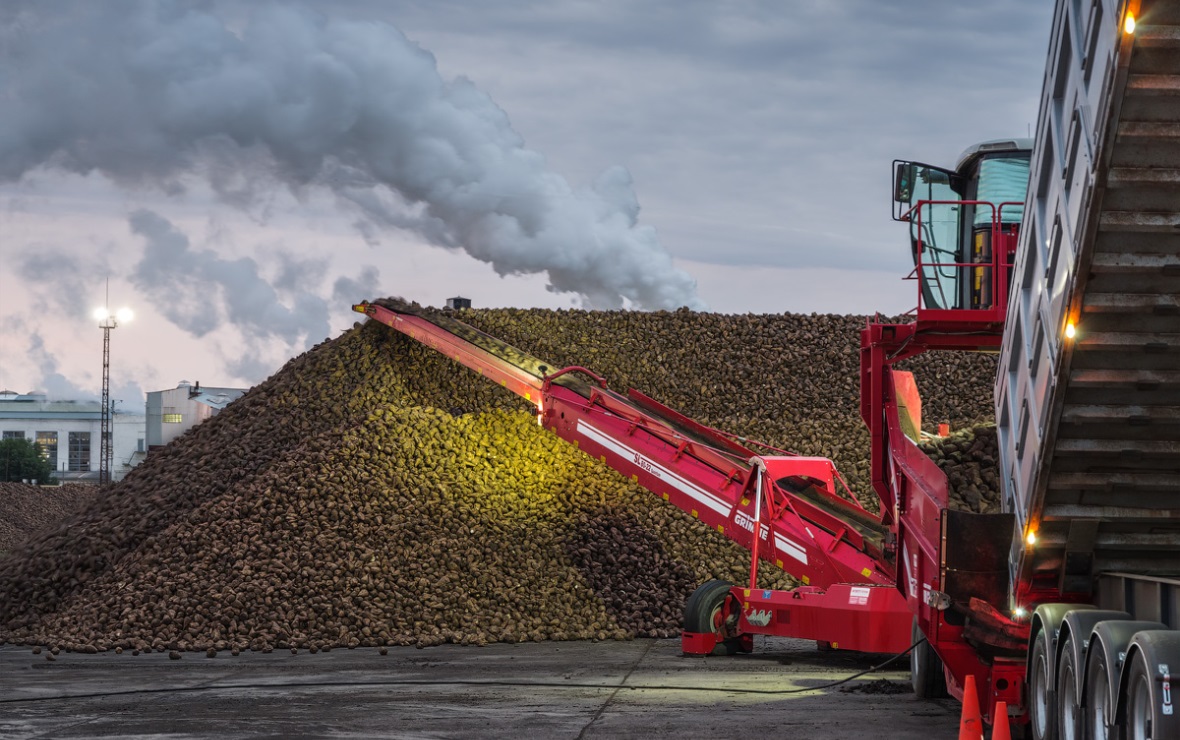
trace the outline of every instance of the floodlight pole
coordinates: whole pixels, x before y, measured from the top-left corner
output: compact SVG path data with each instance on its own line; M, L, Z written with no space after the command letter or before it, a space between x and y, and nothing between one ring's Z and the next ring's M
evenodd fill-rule
M110 330L119 326L114 316L108 316L100 321L100 326L103 330L103 364L101 414L99 483L104 484L111 482L111 471L113 460L112 419L110 397Z

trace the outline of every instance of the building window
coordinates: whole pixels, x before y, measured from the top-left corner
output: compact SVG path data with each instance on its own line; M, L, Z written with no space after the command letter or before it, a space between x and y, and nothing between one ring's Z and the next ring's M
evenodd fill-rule
M36 434L36 442L39 446L43 457L49 462L50 467L56 470L57 466L58 444L58 434L54 431L38 431Z
M69 442L69 462L68 471L73 472L90 472L91 440L91 432L69 432L68 436Z
M162 418L163 423L182 423L182 415L178 413L164 413Z
M24 431L17 431L5 430L2 435L2 439L25 439Z

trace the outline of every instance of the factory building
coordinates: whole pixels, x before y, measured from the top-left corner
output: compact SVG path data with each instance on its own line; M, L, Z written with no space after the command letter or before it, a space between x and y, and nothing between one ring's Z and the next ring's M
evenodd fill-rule
M96 400L50 400L42 393L23 394L5 390L0 392L0 438L22 438L38 443L54 470L58 482L99 483L102 403ZM112 415L112 480L119 481L153 449L164 445L211 416L245 393L247 389L202 386L182 381L176 388L147 393L146 413L131 413L115 405Z
M249 389L218 387L201 387L199 381L194 385L182 380L177 388L147 393L146 412L146 440L149 450L164 446L201 422L217 413L232 401L242 396Z
M54 469L59 482L99 482L102 407L99 401L51 401L42 393L21 394L6 390L0 392L0 438L22 438L38 443ZM146 452L145 439L145 414L129 413L116 407L111 418L113 461L111 473L112 480L118 481L141 460Z

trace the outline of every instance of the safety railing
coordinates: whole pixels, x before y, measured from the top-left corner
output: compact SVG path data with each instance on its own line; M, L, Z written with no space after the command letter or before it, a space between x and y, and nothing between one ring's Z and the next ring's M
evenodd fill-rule
M924 200L917 203L900 217L911 224L915 261L914 269L903 279L918 281L918 304L912 313L922 314L938 310L940 318L947 319L954 315L941 312L970 311L970 320L978 320L984 311L996 321L1002 321L1007 307L1009 277L1014 260L1014 250L1019 223L1003 223L1004 210L1024 206L1022 202L995 203L975 200ZM974 229L965 235L960 224L956 222L954 247L947 251L927 241L930 224L923 221L933 206L955 206L987 209L991 218L983 222L984 229ZM949 252L960 256L964 252L961 241L965 236L971 239L971 260L931 258L930 252Z

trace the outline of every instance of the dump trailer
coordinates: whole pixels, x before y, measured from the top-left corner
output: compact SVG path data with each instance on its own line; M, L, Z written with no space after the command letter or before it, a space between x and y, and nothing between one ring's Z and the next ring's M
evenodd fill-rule
M357 310L457 360L533 403L541 425L752 551L748 583L704 583L685 604L682 650L690 655L747 652L756 634L802 637L840 648L879 652L909 651L915 693L963 697L971 676L986 718L999 702L1037 738L1180 738L1180 721L1171 698L1171 671L1180 659L1180 381L1180 0L1058 0L1035 140L992 140L969 148L952 169L899 159L893 167L894 219L908 224L918 305L906 322L867 321L861 333L861 413L870 434L871 483L881 505L876 515L857 505L831 461L774 450L699 424L637 391L617 393L586 367L555 368L459 321L455 313L423 310L390 300L358 304ZM1003 512L977 514L951 509L947 477L917 445L923 427L917 381L899 363L927 351L998 352L995 400ZM762 560L782 566L805 584L788 592L756 588Z
M1180 722L1171 702L1171 670L1180 668L1180 604L1174 576L1180 573L1180 3L1163 1L1058 3L1039 113L1027 203L1018 249L994 396L1005 509L1014 515L1008 562L1011 606L1032 613L1027 655L1029 708L1034 738L1117 737L1116 725L1132 737L1180 737Z

